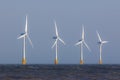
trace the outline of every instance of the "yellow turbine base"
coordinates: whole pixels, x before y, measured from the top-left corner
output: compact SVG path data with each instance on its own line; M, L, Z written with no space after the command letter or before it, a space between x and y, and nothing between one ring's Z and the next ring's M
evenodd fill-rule
M23 58L22 60L22 64L25 65L26 63L26 58Z
M58 59L55 59L54 64L58 64Z
M83 60L80 60L80 64L84 64Z
M102 64L102 60L99 60L99 64Z

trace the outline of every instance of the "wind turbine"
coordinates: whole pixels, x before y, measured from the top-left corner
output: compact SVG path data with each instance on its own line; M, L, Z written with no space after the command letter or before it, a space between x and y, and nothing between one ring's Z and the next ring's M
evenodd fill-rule
M20 39L23 38L23 53L22 64L25 65L26 63L26 37L28 39L32 47L33 47L32 41L31 40L28 34L28 24L27 15L26 17L26 21L25 28L25 32L20 34L20 36L16 39Z
M102 64L102 48L103 44L108 43L108 41L102 41L102 40L98 32L96 30L99 41L98 43L99 45L100 53L99 64Z
M82 24L82 39L78 41L75 45L80 45L81 51L80 56L81 54L80 59L80 64L84 64L83 57L83 44L90 52L90 49L88 45L86 43L84 39L84 26Z
M57 26L56 21L54 21L55 29L56 36L55 36L52 38L56 40L55 41L52 47L52 48L55 47L56 49L56 57L54 63L54 64L58 64L58 41L62 42L65 46L65 42L59 37Z

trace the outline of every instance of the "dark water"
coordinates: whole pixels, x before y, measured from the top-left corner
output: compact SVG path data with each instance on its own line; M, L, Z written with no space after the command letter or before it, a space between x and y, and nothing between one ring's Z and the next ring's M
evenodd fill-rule
M120 65L24 65L26 66L20 65L0 65L0 80L120 80Z

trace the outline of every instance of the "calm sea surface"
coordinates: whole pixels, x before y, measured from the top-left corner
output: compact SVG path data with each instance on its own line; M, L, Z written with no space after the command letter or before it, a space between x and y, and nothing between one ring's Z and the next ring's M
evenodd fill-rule
M120 65L24 65L26 66L22 65L0 65L0 80L120 80Z

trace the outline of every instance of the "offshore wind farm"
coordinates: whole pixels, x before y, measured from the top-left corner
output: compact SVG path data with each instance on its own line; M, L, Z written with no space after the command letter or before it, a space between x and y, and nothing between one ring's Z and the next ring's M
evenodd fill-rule
M33 48L33 44L28 34L28 19L26 15L25 31L25 32L20 34L20 36L16 39L20 39L23 38L23 54L22 63L24 66L27 62L26 61L26 37ZM55 35L57 35L52 38L55 39L54 44L52 46L53 49L55 46L55 57L54 64L58 64L58 41L59 41L65 45L65 42L61 39L59 35L57 26L56 21L54 21L55 31ZM82 31L81 40L80 40L74 45L78 46L79 44L80 48L80 64L84 64L83 53L83 46L84 46L90 51L91 51L89 47L85 41L84 37L85 38L84 26L82 23ZM100 53L99 64L102 64L102 48L103 44L107 43L109 41L102 41L102 40L99 33L97 31L97 35L99 40L98 44L99 44Z
M58 4L59 8L61 9L57 9L58 7L54 7L54 4L49 7L45 6L46 10L46 11L42 11L42 13L39 12L35 14L36 10L37 9L27 9L18 7L21 5L14 5L13 4L14 8L11 6L12 9L8 9L4 11L1 12L3 12L1 17L1 24L2 28L0 32L1 32L1 46L0 46L2 49L0 53L1 53L0 63L9 63L13 64L16 63L21 64L21 58L23 58L23 43L22 39L20 40L16 40L16 36L17 38L21 35L17 35L23 30L25 31L25 27L26 21L25 17L27 13L28 15L28 33L34 44L34 48L32 49L26 36L26 52L26 59L28 56L27 63L30 64L34 63L47 64L54 64L54 60L56 53L54 50L56 48L52 49L51 48L52 44L53 46L53 40L52 38L54 34L56 37L55 28L55 22L53 25L53 20L55 19L57 23L58 26L57 26L60 38L61 38L67 43L65 46L58 42L58 53L59 63L62 64L79 64L80 62L80 51L82 51L73 45L76 43L78 38L82 38L82 26L80 25L84 24L85 32L85 41L90 48L91 50L89 53L88 49L83 47L84 49L84 59L85 64L98 64L99 55L99 51L98 44L97 45L98 38L96 35L96 31L97 29L100 33L101 37L106 40L110 41L109 43L104 45L102 48L103 53L102 54L102 59L105 65L106 64L119 64L119 56L120 56L119 52L120 52L118 48L119 48L119 19L118 13L115 14L115 10L117 12L118 9L115 5L112 9L110 4L107 6L111 7L109 8L100 1L100 4L102 4L107 7L102 9L101 5L99 5L96 1L97 6L101 9L92 8L95 4L90 7L91 9L86 9L86 8L90 8L86 6L85 9L80 5L78 4L79 0L77 4L75 1L76 6L72 6L68 5L70 8L66 7L63 9ZM14 11L14 10L20 13L12 15ZM92 10L95 12L93 13L88 11L84 11L84 10ZM4 14L3 13L8 13L7 10L10 12L8 16ZM75 9L79 9L77 5L81 7L80 9L81 11ZM50 11L46 8L52 8L49 10L54 10L49 12L48 11ZM113 13L108 9L111 9L114 11ZM71 11L77 14L75 15L72 14ZM8 53L12 53L12 55L8 56ZM16 45L12 47L8 47L11 45ZM2 43L7 42L8 44L9 45L5 44ZM63 1L59 1L61 5ZM29 6L31 8L35 8L36 6L33 7ZM3 60L7 57L8 60ZM84 5L85 4L87 3L83 1ZM25 13L20 14L22 11ZM23 4L24 8L26 5ZM27 11L24 12L24 10L29 10ZM63 13L60 14L61 10ZM41 6L40 8L42 10L43 10ZM47 16L48 12L50 14ZM49 2L51 3L49 5L54 3ZM4 6L4 5L1 4L1 6ZM56 4L59 2L55 2ZM11 12L8 10L12 10ZM45 3L47 2L42 1ZM112 3L113 4L117 2ZM9 7L5 6L9 8L11 7ZM40 5L43 6L45 5ZM69 9L71 8L72 10ZM110 13L107 12L109 11ZM104 12L105 14L102 13ZM42 14L45 13L47 14ZM2 34L5 33L7 34Z
M39 0L1 0L0 3L0 80L120 80L120 22L120 1L116 0L112 1L113 0L102 0L98 1L92 0L82 0L84 1L78 0L58 0L49 1ZM34 43L34 48L33 46Z

